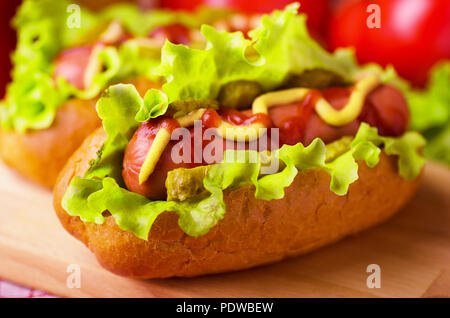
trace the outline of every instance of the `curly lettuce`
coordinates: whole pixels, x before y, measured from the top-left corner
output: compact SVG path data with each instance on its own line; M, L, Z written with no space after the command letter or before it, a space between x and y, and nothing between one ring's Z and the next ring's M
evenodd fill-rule
M431 71L429 82L425 90L411 90L405 91L411 113L411 129L417 130L423 133L427 140L429 141L425 149L425 156L431 159L437 160L450 165L450 69L450 62L444 62L435 66Z
M351 72L347 67L355 67L350 63L341 63L340 53L336 55L329 54L309 36L306 26L306 16L297 12L299 5L295 2L282 11L275 11L270 15L265 15L262 19L260 27L249 32L249 39L245 38L242 32L234 32L218 31L207 25L202 26L201 31L207 42L207 48L203 50L198 50L167 42L163 48L160 74L168 79L163 88L170 102L179 100L194 99L215 99L221 87L227 83L237 80L245 80L258 82L266 90L271 90L281 85L286 79L288 75L300 74L306 70L317 69L323 69L328 70L348 80Z
M85 222L103 223L105 219L103 212L108 211L121 229L132 232L139 238L147 240L152 224L159 215L165 211L174 211L179 217L179 225L187 235L197 237L205 234L223 218L226 212L223 190L246 186L254 186L256 198L266 200L283 199L285 189L291 185L298 172L313 169L323 170L331 176L330 190L338 195L345 195L350 185L358 179L358 160L363 161L370 167L374 167L378 162L382 147L388 155L394 155L398 157L399 174L407 179L414 179L421 171L424 161L419 151L424 145L424 140L418 133L409 132L399 138L379 136L376 128L363 124L352 141L343 152L331 161L327 160L327 147L321 139L316 139L307 147L299 143L293 146L285 145L271 154L272 160L280 160L284 167L281 171L269 175L261 176L261 165L260 154L253 151L245 151L244 156L238 151L226 151L223 162L210 166L203 181L203 186L206 192L181 201L153 201L125 189L121 173L124 150L139 123L139 113L145 103L153 102L141 98L133 86L120 84L109 88L98 102L99 114L102 119L107 138L97 160L93 162L85 176L73 179L62 201L63 208L71 215L80 217ZM252 161L240 158L257 158Z
M249 38L244 37L243 32L233 32L219 31L208 25L202 25L201 32L207 44L205 49L196 49L181 45L173 44L167 41L162 49L161 63L157 70L158 74L166 79L163 90L167 100L166 110L169 104L175 105L178 101L213 100L217 99L221 89L229 83L237 81L250 81L261 86L265 92L278 88L286 83L291 77L300 75L307 71L322 70L333 74L345 83L353 83L363 72L370 72L379 74L381 80L399 87L406 87L404 81L398 77L393 67L382 68L375 64L358 66L353 49L339 49L332 54L328 52L310 37L306 25L306 15L297 13L299 3L294 3L281 10L276 10L270 15L263 15L261 22L261 26L248 33ZM154 105L148 104L149 112Z
M158 27L173 24L180 24L180 23L189 27L195 28L199 26L199 22L196 14L188 14L184 12L176 12L161 9L144 12L136 10L136 6L123 3L107 7L100 13L101 18L108 20L116 19L120 20L126 29L136 36L146 36L153 30ZM212 10L207 13L212 13Z
M16 49L12 56L13 66L12 76L13 80L7 90L6 98L0 105L0 121L3 129L24 132L30 129L44 129L49 127L53 121L58 107L67 99L73 97L84 99L94 98L108 85L121 80L142 75L152 79L160 78L154 72L160 61L160 48L156 48L150 52L144 52L140 46L131 41L126 41L118 47L106 47L97 53L97 57L103 65L103 70L93 78L92 85L84 90L80 90L60 78L55 81L52 77L54 59L62 50L84 43L103 28L112 20L119 20L130 34L137 36L145 36L155 28L172 23L183 23L189 26L198 26L200 22L186 14L155 10L142 13L135 5L125 4L113 5L101 12L94 14L85 8L80 9L80 25L72 28L68 26L68 19L73 12L69 10L71 3L67 0L25 0L20 7L13 21L13 25L17 31L18 41Z
M91 27L95 18L85 10L81 11L83 22L81 28L71 29L65 26L67 14L66 9L70 2L64 1L52 1L48 0L36 1L29 0L23 2L12 22L17 31L17 47L11 58L14 66L12 73L13 81L8 87L5 101L0 107L1 121L4 129L14 129L18 131L24 131L28 129L42 129L48 127L53 121L57 107L67 98L56 87L51 77L52 59L66 46L70 46L77 37Z
M294 4L263 18L261 27L249 33L251 39L245 39L241 33L219 32L208 26L202 26L202 32L208 42L206 50L198 50L168 43L164 46L159 73L167 80L162 91L150 90L142 99L132 85L114 85L107 89L97 106L107 137L105 143L85 175L72 180L61 204L69 215L80 217L82 221L102 224L105 220L105 211L109 212L121 229L131 232L143 240L147 240L153 223L160 214L166 211L174 211L178 216L178 224L186 234L197 237L205 234L223 218L226 212L224 190L247 186L253 187L255 198L263 200L275 200L284 198L286 188L290 186L299 172L314 169L322 170L330 175L330 190L337 195L346 195L350 185L358 179L358 160L373 168L378 164L381 152L398 157L398 174L411 181L421 172L424 162L419 150L426 144L424 139L419 133L409 132L398 138L379 136L377 129L363 123L355 137L345 140L338 146L327 146L321 139L315 139L308 147L300 143L292 146L286 145L270 153L269 159L280 162L281 170L272 174L262 175L263 157L267 155L253 151L225 151L223 162L208 166L202 180L203 191L194 191L192 196L185 196L182 200L152 201L125 188L121 173L125 147L140 123L164 114L170 106L179 102L215 100L222 86L237 79L257 82L267 91L279 86L292 74L300 74L306 70L323 69L336 74L351 82L364 71L378 72L384 81L396 81L397 77L393 69L384 70L374 64L359 68L351 51L338 51L334 54L327 53L309 37L305 25L305 17L297 14L298 5ZM199 173L185 169L184 174ZM177 184L168 180L167 184Z

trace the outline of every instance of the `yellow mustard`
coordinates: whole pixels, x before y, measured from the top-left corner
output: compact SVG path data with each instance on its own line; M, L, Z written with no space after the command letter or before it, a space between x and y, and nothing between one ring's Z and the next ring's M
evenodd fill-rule
M335 109L322 97L318 99L315 106L315 110L319 117L328 124L334 126L344 126L356 119L362 110L366 96L375 88L379 85L380 81L379 77L375 74L370 74L356 83L345 107L340 110ZM294 88L272 92L262 95L255 99L252 105L252 114L262 113L267 115L270 107L292 103L303 99L312 90L307 88ZM256 140L265 133L267 128L261 123L256 122L247 126L237 126L222 120L220 125L216 129L217 134L222 138L241 142ZM165 148L171 140L171 133L166 129L160 129L157 134L142 166L139 176L139 184L143 184L153 172L156 165ZM206 109L199 109L176 119L181 127L188 127L193 125L195 120L200 120Z

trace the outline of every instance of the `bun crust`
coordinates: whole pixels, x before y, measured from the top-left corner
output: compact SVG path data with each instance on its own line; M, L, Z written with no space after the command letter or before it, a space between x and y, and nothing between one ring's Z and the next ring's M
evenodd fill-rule
M142 279L178 276L186 277L244 269L281 260L288 257L304 254L385 221L399 210L414 195L420 181L420 177L410 183L397 174L396 158L382 154L379 164L374 168L369 168L363 163L359 164L359 179L351 185L347 196L337 196L329 190L330 176L323 171L311 170L299 173L282 200L263 201L254 198L254 189L250 186L224 192L227 211L224 218L207 235L197 238L189 237L178 227L176 214L168 211L159 216L153 225L148 242L118 228L112 217L106 218L105 224L84 223L77 217L70 217L61 206L61 200L73 176L82 176L88 167L88 163L105 140L105 132L100 129L89 137L71 158L61 173L54 191L54 206L59 219L67 231L86 244L95 255L102 266L119 275Z
M81 144L86 137L94 130L102 124L95 110L95 100L90 100L86 101L77 99L73 99L66 102L58 108L54 122L48 129L34 130L25 133L21 133L13 131L0 131L0 155L4 162L9 166L15 169L25 176L45 186L49 187L53 186L60 171L69 157Z
M101 121L97 115L95 107L97 99L88 100L72 99L66 102L58 108L55 120L49 128L40 130L32 130L25 133L20 133L13 131L0 131L0 156L7 165L18 171L25 176L47 187L53 187L56 181L58 175L68 159L73 153L92 132L101 125ZM159 84L150 81L144 78L138 78L127 82L135 85L140 94L144 94L149 88L160 88Z

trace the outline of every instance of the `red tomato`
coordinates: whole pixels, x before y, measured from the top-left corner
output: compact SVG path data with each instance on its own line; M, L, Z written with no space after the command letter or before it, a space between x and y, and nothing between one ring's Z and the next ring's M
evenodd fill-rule
M410 80L416 85L422 86L426 82L428 71L437 61L450 58L450 1L446 0L380 0L375 2L370 0L355 1L346 2L337 9L332 18L329 25L328 43L331 49L344 46L355 46L358 59L361 63L376 62L382 65L393 64L400 75ZM377 3L380 8L380 28L374 28L370 29L367 25L367 19L374 11L367 12L368 4Z
M292 0L261 0L257 1L251 0L192 0L188 1L182 0L160 0L160 6L166 8L177 10L185 10L192 11L200 5L216 7L226 7L234 9L240 12L249 14L256 13L269 13L275 9L282 9L287 5L295 1ZM323 34L324 27L328 12L329 0L300 0L301 6L300 11L308 14L308 26L314 34Z

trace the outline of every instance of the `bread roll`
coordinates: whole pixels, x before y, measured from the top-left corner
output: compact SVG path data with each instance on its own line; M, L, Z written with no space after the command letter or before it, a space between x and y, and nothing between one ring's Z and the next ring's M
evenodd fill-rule
M95 110L95 100L85 101L77 99L72 99L63 104L57 111L55 120L50 128L39 130L33 130L26 133L21 133L13 131L2 131L0 134L0 155L5 163L27 177L45 186L52 187L55 182L59 172L62 168L69 157L80 145L87 136L95 129L100 126L101 122Z
M95 107L97 99L89 100L72 99L67 101L58 108L55 120L49 128L40 130L31 130L25 133L20 133L13 131L0 131L0 156L6 164L15 169L25 176L47 187L53 187L60 171L64 166L66 162L71 155L93 131L101 125L101 121L96 112ZM140 94L144 95L149 88L160 88L159 84L142 77L128 81L128 83L134 84Z
M86 244L95 255L102 266L114 273L128 277L145 279L177 276L186 277L239 270L274 262L293 256L304 254L385 221L400 209L414 195L419 183L419 177L412 183L398 176L396 158L382 154L379 164L374 168L368 168L364 163L360 163L359 178L350 188L347 196L337 196L329 190L330 176L322 170L310 170L299 173L283 199L269 201L257 200L254 196L254 189L250 186L224 192L227 211L224 218L207 234L198 238L188 236L178 226L176 213L166 212L159 216L152 227L148 241L137 238L131 233L119 229L112 217L107 217L104 224L84 223L77 217L70 217L61 206L61 200L73 176L82 176L105 139L105 132L100 129L90 136L70 159L60 175L54 191L54 204L58 217L67 231Z

